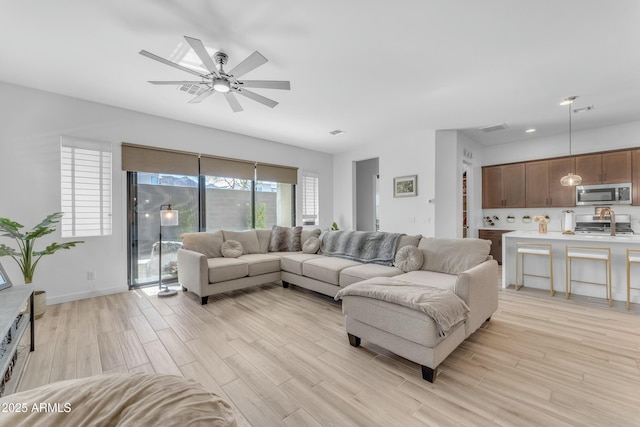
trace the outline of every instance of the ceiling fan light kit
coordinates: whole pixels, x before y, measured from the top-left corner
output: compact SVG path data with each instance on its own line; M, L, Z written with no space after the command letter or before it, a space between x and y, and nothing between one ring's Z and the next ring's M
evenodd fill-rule
M198 71L168 60L141 49L140 54L164 64L200 77L201 81L148 81L155 85L175 85L179 86L194 85L200 88L196 97L187 102L192 103L200 103L215 92L219 92L223 94L233 112L244 111L234 94L238 94L271 108L275 107L279 103L270 99L246 89L246 87L269 89L290 90L290 81L252 80L239 80L237 79L269 61L263 55L256 51L250 55L228 72L223 71L228 59L228 55L220 51L215 53L212 58L208 53L202 41L188 36L183 36L187 42L198 56L209 73L205 74Z

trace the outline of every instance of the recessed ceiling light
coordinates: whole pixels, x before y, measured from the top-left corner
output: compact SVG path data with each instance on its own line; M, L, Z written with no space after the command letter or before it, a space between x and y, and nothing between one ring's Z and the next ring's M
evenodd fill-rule
M346 132L342 130L337 129L328 133L332 134L331 135L335 136L340 135L346 133Z
M531 133L536 132L536 129L535 128L531 128L524 131L527 133Z

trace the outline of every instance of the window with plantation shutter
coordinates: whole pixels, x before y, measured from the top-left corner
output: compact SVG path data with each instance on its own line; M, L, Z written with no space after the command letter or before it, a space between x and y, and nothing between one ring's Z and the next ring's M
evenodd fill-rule
M318 178L317 176L302 174L302 213L303 225L318 225L319 223L318 188Z
M64 214L61 223L61 231L62 237L80 237L112 235L112 219L111 215L112 203L112 156L111 143L73 138L62 136L61 141L61 209Z

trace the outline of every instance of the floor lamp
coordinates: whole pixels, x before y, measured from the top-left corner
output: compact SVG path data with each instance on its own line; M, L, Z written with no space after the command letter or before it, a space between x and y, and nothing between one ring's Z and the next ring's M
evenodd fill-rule
M178 291L167 288L169 286L162 286L162 226L178 226L179 212L171 209L171 204L160 205L160 216L159 239L159 245L158 249L159 259L159 289L158 296L161 297L176 295Z

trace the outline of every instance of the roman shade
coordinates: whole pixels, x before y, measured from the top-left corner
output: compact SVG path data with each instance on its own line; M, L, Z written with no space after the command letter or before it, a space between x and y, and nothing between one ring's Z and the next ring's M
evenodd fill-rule
M224 177L242 179L253 180L255 171L255 163L253 162L206 155L201 155L200 162L200 174L203 175Z
M189 175L194 176L198 176L199 171L198 162L198 155L194 153L130 144L126 143L122 143L122 170L129 171Z
M297 173L298 169L294 167L258 163L256 166L256 175L258 180L292 184L297 185Z

